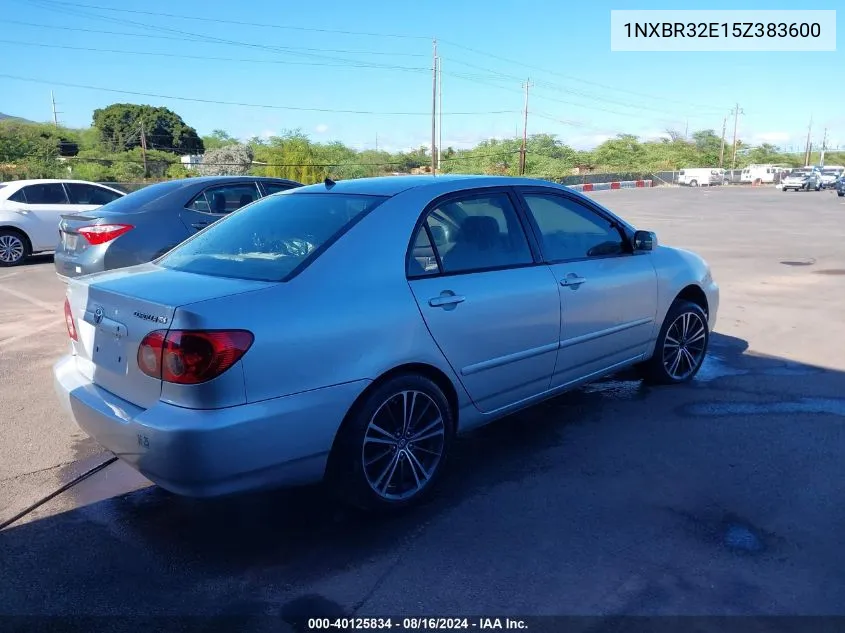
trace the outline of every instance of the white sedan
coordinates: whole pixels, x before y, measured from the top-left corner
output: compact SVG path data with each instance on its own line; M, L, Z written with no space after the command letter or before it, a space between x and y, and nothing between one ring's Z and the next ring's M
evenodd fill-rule
M30 254L54 250L57 243L60 218L64 214L91 211L124 195L121 191L99 184L84 181L40 179L36 180L23 180L0 183L0 267L8 267L22 263Z

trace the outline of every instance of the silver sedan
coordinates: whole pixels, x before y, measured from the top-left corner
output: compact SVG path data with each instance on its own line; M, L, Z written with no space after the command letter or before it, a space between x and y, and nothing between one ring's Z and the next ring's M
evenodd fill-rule
M269 196L227 216L152 263L70 280L65 307L70 352L53 367L57 393L80 428L152 481L179 495L208 496L329 479L347 499L367 507L399 507L415 502L430 491L442 472L455 435L632 365L648 380L666 384L689 382L701 367L718 310L719 292L706 262L691 252L659 245L653 232L637 230L598 203L563 186L538 180L475 176L411 176L322 183Z

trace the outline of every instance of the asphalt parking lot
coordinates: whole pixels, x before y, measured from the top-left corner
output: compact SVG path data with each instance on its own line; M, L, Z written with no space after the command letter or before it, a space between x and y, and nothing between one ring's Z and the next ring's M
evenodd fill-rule
M661 242L694 250L709 260L722 292L719 319L707 363L692 385L651 389L623 375L580 389L461 439L438 496L423 507L393 518L372 518L336 508L319 487L207 502L166 495L117 462L0 533L0 614L127 614L279 615L284 620L323 615L766 614L845 614L845 551L842 547L845 499L845 203L832 192L784 193L774 188L672 189L601 191L593 196L641 228L655 230ZM66 420L53 395L50 366L67 344L62 314L63 284L55 277L49 256L0 272L0 523L107 457Z

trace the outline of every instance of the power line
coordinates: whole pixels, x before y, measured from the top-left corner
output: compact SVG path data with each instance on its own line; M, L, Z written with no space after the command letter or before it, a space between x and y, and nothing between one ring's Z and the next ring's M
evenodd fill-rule
M453 41L441 39L441 43L456 47L470 52L527 68L557 76L567 79L603 88L617 92L623 92L659 101L666 101L673 102L689 106L701 107L700 104L695 104L690 102L675 100L621 88L579 78L545 68L512 59L463 45ZM705 106L703 107L713 108L713 106Z
M384 112L364 110L357 110L301 107L216 100L125 90L65 82L38 79L7 74L0 74L0 78L3 78L32 83L52 85L114 93L201 103L270 109L317 112L373 115L430 116L431 112ZM446 116L477 115L510 114L518 113L518 110L501 110L497 111L455 112L442 113Z
M33 46L37 47L94 52L103 52L117 54L123 54L188 59L194 59L206 61L223 61L243 63L257 63L314 66L347 67L365 68L419 72L428 71L423 67L411 67L368 63L352 60L348 63L337 64L318 62L309 62L278 60L244 59L210 56L202 56L177 53L168 53L87 47L82 47L54 44L47 44L12 40L0 39L0 43L18 46Z
M16 20L0 19L0 23L14 24L36 28L68 31L122 36L123 37L136 37L184 42L187 38L174 36L156 35L145 33L135 33L123 31L114 31L42 24ZM394 52L385 51L344 49L298 47L275 47L281 50L328 52L349 54L384 55L410 57L427 57L422 53ZM206 42L204 38L191 40L191 41L214 44L216 42Z
M220 19L186 15L136 10L110 7L99 5L94 5L56 0L45 0L52 4L64 5L79 8L85 8L109 11L153 16L157 18L164 17L216 23L267 28L335 34L423 40L430 40L428 36L391 33L382 33L327 29L265 23L260 23Z

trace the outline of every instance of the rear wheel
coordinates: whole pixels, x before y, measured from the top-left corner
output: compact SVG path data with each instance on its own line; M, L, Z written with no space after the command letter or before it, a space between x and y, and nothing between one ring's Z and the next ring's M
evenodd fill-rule
M698 184L697 180L691 180L690 182L690 186L693 187L697 187L698 185Z
M350 413L342 428L331 457L330 476L337 492L348 502L365 509L386 510L399 509L417 503L430 493L443 470L453 435L453 419L449 404L441 389L431 380L420 375L408 374L391 378L371 391Z
M678 384L690 381L698 372L704 360L709 344L709 331L706 314L698 304L677 299L668 312L660 331L652 358L643 365L646 380L658 384Z
M0 267L9 267L18 265L24 261L31 253L31 249L28 239L22 234L17 231L6 229L0 230Z

